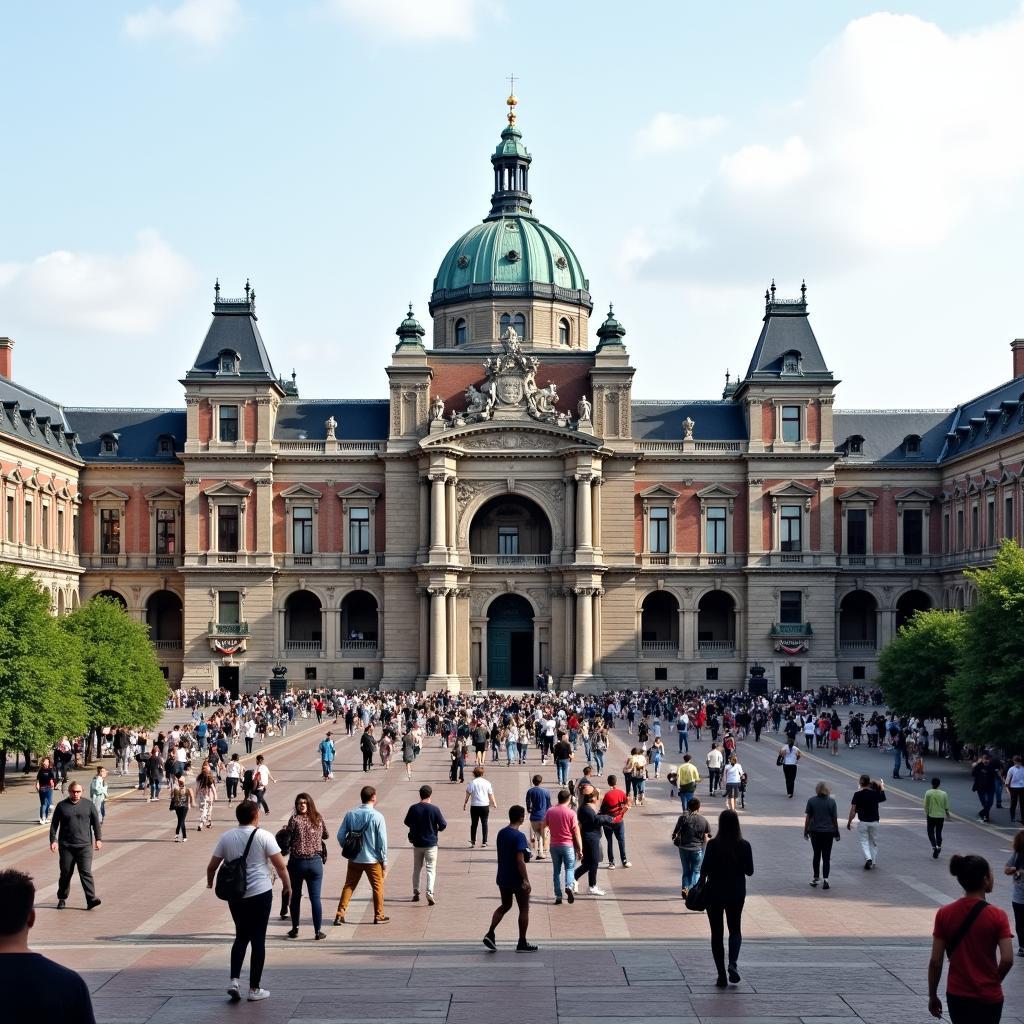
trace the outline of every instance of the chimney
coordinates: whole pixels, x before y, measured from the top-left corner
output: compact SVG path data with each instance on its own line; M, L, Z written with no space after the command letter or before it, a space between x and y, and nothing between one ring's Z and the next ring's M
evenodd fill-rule
M1018 338L1011 342L1011 348L1013 355L1013 379L1024 377L1024 339ZM9 356L7 356L7 364L9 367ZM7 339L0 339L1 343Z
M14 344L14 340L8 337L0 337L0 375L10 380L12 379L12 356ZM1024 363L1024 352L1020 357L1023 365ZM1018 356L1015 351L1015 367L1018 359ZM1024 340L1020 343L1024 347Z

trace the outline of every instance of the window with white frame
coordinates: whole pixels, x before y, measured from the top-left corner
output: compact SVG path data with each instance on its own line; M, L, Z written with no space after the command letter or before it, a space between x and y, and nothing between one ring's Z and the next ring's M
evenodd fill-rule
M116 508L101 508L100 513L100 534L101 546L100 551L101 555L119 555L121 551L121 510Z
M801 428L801 407L797 405L783 405L781 412L781 425L782 441L786 443L799 443L802 437Z
M370 552L370 511L368 507L362 506L354 506L349 509L349 554L356 555L364 555Z
M218 504L217 509L217 551L222 552L233 553L239 551L239 506L235 504Z
M157 555L173 555L177 553L176 532L176 521L177 517L175 509L158 507L155 511L155 524L156 534L155 541Z
M707 506L705 513L706 522L705 527L705 551L709 554L725 554L727 550L727 534L726 530L727 518L727 508L720 506Z
M511 556L519 555L519 530L517 526L498 526L498 555Z
M295 506L292 510L292 550L295 555L308 555L313 553L313 506Z
M223 404L218 407L218 437L220 442L231 443L237 442L239 438L239 407L235 405Z
M669 509L665 506L654 506L649 509L649 521L648 525L649 533L649 551L653 554L667 554L669 550Z
M780 530L780 551L785 552L802 552L802 519L803 511L801 505L781 505L779 514Z

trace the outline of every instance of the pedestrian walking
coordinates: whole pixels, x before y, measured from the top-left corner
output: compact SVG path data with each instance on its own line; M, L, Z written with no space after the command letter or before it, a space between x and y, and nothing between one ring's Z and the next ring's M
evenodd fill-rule
M390 919L384 912L384 879L388 853L386 823L383 815L376 810L377 792L373 786L364 786L360 792L360 806L347 812L338 830L337 837L343 855L348 861L345 880L334 921L335 926L343 925L352 894L364 874L371 886L374 908L374 924L387 923Z
M332 738L332 732L328 731L318 747L321 763L322 772L324 782L333 778L333 764L336 754L336 749L335 744Z
M602 800L599 811L600 815L609 817L611 821L603 826L603 831L606 842L608 858L607 866L610 871L615 869L613 841L617 841L621 866L626 869L632 866L627 857L624 819L630 808L629 798L626 792L617 786L617 776L609 775L606 780L609 787Z
M68 786L68 796L57 804L50 821L49 838L51 851L59 854L59 877L57 889L57 909L64 909L69 896L71 879L76 867L86 899L87 910L92 910L102 902L96 895L92 871L93 850L98 851L102 849L102 825L98 810L90 800L82 798L83 788L79 782L73 780Z
M852 822L855 816L858 818L858 831L865 860L864 869L869 870L877 866L878 850L878 838L880 827L879 804L887 800L882 779L872 781L869 775L863 773L859 779L859 789L853 796L847 822L847 830L852 830Z
M810 841L812 846L812 879L810 883L811 887L817 887L820 876L823 880L822 889L829 890L830 861L833 843L839 839L838 812L836 801L832 798L828 785L823 781L819 781L816 786L814 796L808 799L805 809L804 838Z
M407 779L412 779L412 766L416 759L418 751L417 737L414 730L409 730L402 736L402 760L406 769Z
M545 822L550 834L550 848L556 906L562 904L563 880L566 898L571 905L574 901L576 888L575 869L577 858L582 857L583 843L578 820L570 805L570 792L566 789L560 789L557 795L557 805L548 809Z
M728 809L735 811L737 799L741 798L741 790L746 781L745 773L735 754L731 754L724 769L725 794Z
M488 820L490 807L497 807L492 785L484 776L485 768L478 764L473 770L473 777L466 787L463 812L469 804L470 812L470 847L475 847L479 825L482 834L482 847L486 848L488 844Z
M719 817L717 834L708 842L701 865L699 882L703 883L707 902L706 911L710 926L712 955L718 974L716 985L720 988L739 983L738 962L742 939L741 924L746 892L746 878L753 875L754 869L751 845L742 837L739 818L735 811L727 809L722 811ZM728 946L728 966L725 959L724 934L726 925L729 933Z
M293 939L298 937L303 883L305 884L310 902L315 941L325 939L327 934L322 930L322 912L321 893L325 860L327 829L311 795L303 792L296 796L292 815L282 832L286 838L288 858L287 867L291 891L288 907L292 926L286 937Z
M593 896L605 896L607 891L597 886L597 874L601 859L601 843L603 827L615 823L611 815L599 813L597 803L599 792L596 787L591 786L582 790L578 795L579 805L577 815L582 841L582 859L573 872L576 883L585 873L588 877L588 893Z
M1014 929L1017 939L1017 957L1024 957L1024 830L1019 830L1014 838L1011 856L1004 868L1004 874L1012 876L1013 880L1012 899L1012 906L1014 917Z
M700 813L701 803L699 797L694 796L678 817L671 836L672 842L678 851L682 868L681 883L681 894L684 901L690 890L698 881L706 844L711 835L709 821Z
M194 795L191 789L187 786L184 776L179 776L172 786L170 796L169 808L176 816L176 823L174 835L174 842L187 842L187 817L189 809L194 805Z
M216 874L222 863L242 859L244 863L245 889L242 896L228 900L229 910L234 923L235 933L230 954L230 977L227 993L233 1003L241 1000L240 984L241 972L247 949L250 955L248 1001L262 1001L269 997L270 992L262 986L262 976L265 963L266 935L272 904L272 868L282 883L283 895L290 896L290 881L285 862L275 837L260 825L259 805L251 801L242 801L235 808L237 826L222 834L215 846L206 870L207 888L213 888Z
M721 778L724 761L724 755L715 742L712 742L711 747L706 757L706 763L709 773L709 795L714 796L719 789L721 784Z
M571 745L564 732L558 732L556 741L553 746L552 751L556 767L557 784L561 786L568 786L571 763L574 757Z
M364 729L359 741L362 758L362 769L365 774L372 771L373 755L377 745L377 742L373 735L373 731L372 724L368 724Z
M432 803L432 786L424 785L419 788L420 800L409 807L404 820L405 826L409 829L408 837L413 849L412 890L412 902L418 902L421 894L420 883L424 867L426 872L426 902L432 906L436 904L436 877L439 833L447 828L447 823L440 809Z
M798 763L802 756L799 750L791 737L785 746L780 749L777 759L777 765L782 767L788 799L794 797L795 783Z
M489 929L483 938L484 945L491 951L496 951L496 928L515 902L518 908L518 936L517 951L534 952L538 947L527 940L531 887L526 866L530 858L529 842L520 830L526 816L525 808L515 804L509 811L509 825L500 830L497 837L497 870L496 881L499 891L501 903L493 913Z
M941 853L943 829L945 821L951 819L951 813L950 802L948 794L940 788L941 778L935 777L931 781L931 788L925 793L923 801L926 818L926 826L928 838L931 845L933 858L937 859Z
M49 757L43 757L36 775L35 786L39 799L39 824L43 825L49 823L52 807L54 793L57 783L57 774L51 766L51 761Z
M233 753L230 760L227 765L225 780L226 794L229 805L237 798L239 785L242 775L242 770L238 753Z
M530 832L529 836L531 851L538 860L543 859L547 851L548 843L548 829L546 823L546 816L551 804L550 792L542 787L543 779L542 775L538 774L532 777L532 787L526 792L525 805L529 816Z
M195 800L199 808L200 816L196 831L201 831L204 827L208 829L212 827L212 820L213 806L217 798L216 779L210 770L208 765L204 765L196 778L195 789Z
M665 749L664 744L660 735L656 735L648 751L648 755L651 763L654 767L655 771L654 777L656 780L660 779L660 768L665 755ZM656 727L659 724L655 722Z
M450 780L452 783L465 781L464 776L464 772L467 749L465 741L461 738L457 738L450 750L450 758L451 762L450 773Z
M1010 824L1014 822L1020 812L1019 820L1024 824L1024 762L1019 754L1013 756L1013 763L1007 770L1004 781L1009 793L1010 809Z
M695 794L700 778L698 769L692 762L691 756L688 752L683 758L683 762L676 770L676 783L683 812L687 809L689 803Z
M931 954L928 965L928 1009L932 1016L940 1018L943 1010L938 991L945 957L949 960L946 991L946 1004L951 1024L999 1024L1004 1000L1001 983L1013 966L1012 935L1006 913L984 899L995 887L988 861L977 855L954 855L950 861L950 870L964 890L964 896L936 911Z
M245 754L251 754L253 749L253 742L256 736L257 730L255 719L249 718L245 725L244 732Z
M260 754L256 758L256 766L253 771L251 799L261 807L265 813L269 814L270 810L266 800L266 794L269 784L277 781L273 776L268 765L265 764L264 755Z

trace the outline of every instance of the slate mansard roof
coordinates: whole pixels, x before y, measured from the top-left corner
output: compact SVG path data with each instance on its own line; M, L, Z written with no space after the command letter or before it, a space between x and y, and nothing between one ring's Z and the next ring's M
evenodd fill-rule
M265 345L258 329L255 311L255 294L246 283L246 297L237 299L221 299L217 287L212 321L192 368L186 374L186 380L218 379L267 380L277 382ZM226 374L220 373L220 355L224 352L232 352L238 355L238 373Z
M638 440L680 440L683 436L682 422L689 417L694 421L694 438L700 440L746 441L747 433L743 409L740 403L728 400L716 401L669 401L650 400L632 402L632 416L633 436Z
M184 409L131 409L67 408L65 412L73 428L79 435L79 451L87 462L173 463L178 461L175 453L183 449L186 438L186 413ZM114 435L116 440L116 454L101 454L102 439L106 435ZM160 452L160 438L169 438L173 441L168 452Z
M21 442L35 445L76 461L81 458L74 433L75 428L69 425L60 405L4 377L0 377L0 401L2 408L0 415L0 435L6 435Z
M386 441L389 435L389 415L390 405L388 399L348 400L324 399L326 400L283 401L278 411L275 435L275 440L324 439L326 432L325 423L328 418L333 416L337 423L336 436L339 440L373 440Z

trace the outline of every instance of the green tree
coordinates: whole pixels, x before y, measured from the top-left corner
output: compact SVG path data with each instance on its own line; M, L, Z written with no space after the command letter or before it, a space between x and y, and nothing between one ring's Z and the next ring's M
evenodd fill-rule
M76 640L62 631L50 611L50 599L33 577L20 574L10 568L0 568L0 793L4 787L4 772L7 751L41 752L48 749L63 735L78 736L86 729L85 707L82 694L84 677L80 651Z
M930 610L916 613L898 632L879 657L879 681L887 702L899 715L915 715L928 718L945 718L950 712L946 686L956 671L956 663L963 646L966 624L964 616L956 612Z
M91 758L94 735L105 725L152 726L158 720L166 701L167 687L149 640L147 625L131 620L116 599L96 597L60 621L62 628L80 643L84 673L83 691L90 738L87 750L87 760Z
M1024 703L1020 700L1024 679L1024 550L1008 539L1002 545L991 568L967 571L966 575L977 587L977 601L965 615L966 628L963 647L955 675L948 687L951 707L961 737L971 743L1000 746L1009 751L1019 750L1024 742Z

